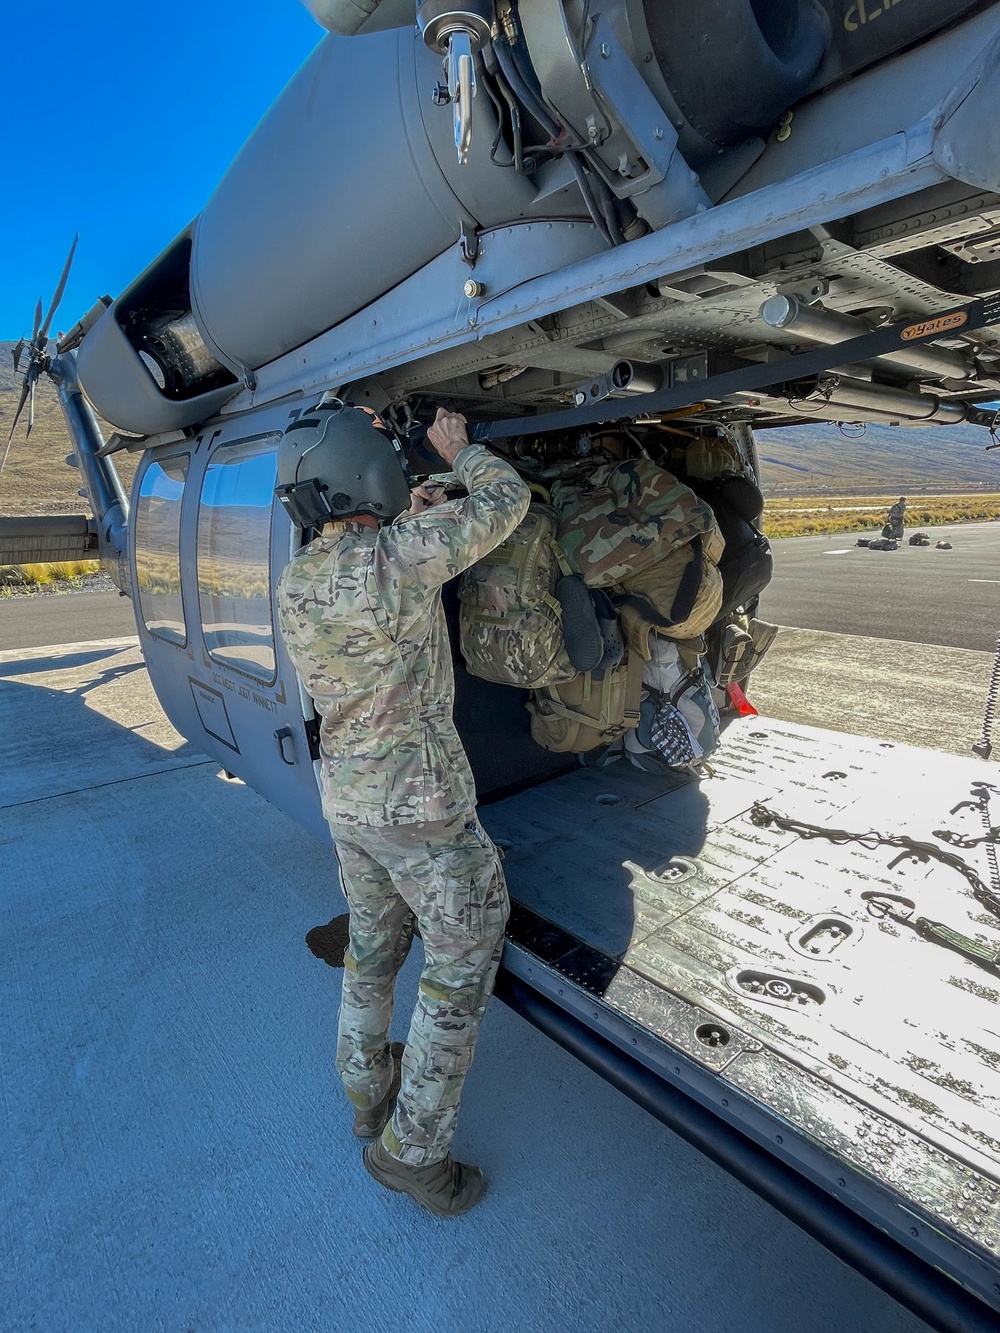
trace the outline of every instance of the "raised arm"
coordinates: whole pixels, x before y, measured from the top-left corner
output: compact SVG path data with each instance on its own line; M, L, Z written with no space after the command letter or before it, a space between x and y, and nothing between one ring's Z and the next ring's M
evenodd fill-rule
M524 518L530 499L528 486L511 466L480 444L468 444L464 417L439 410L437 419L428 432L428 439L470 493L466 498L444 502L419 514L405 517L379 532L379 548L400 570L427 587L440 587L503 542Z

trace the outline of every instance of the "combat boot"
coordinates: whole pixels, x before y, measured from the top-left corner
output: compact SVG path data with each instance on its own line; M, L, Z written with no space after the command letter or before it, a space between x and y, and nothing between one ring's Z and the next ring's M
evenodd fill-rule
M401 1082L401 1061L404 1050L403 1043L394 1043L389 1047L393 1070L392 1082L386 1096L375 1106L365 1109L355 1108L353 1131L355 1137L367 1140L377 1138L388 1123L393 1113Z
M388 1189L408 1195L422 1207L439 1217L454 1217L468 1212L481 1200L486 1191L487 1181L480 1168L456 1162L449 1154L439 1161L419 1166L406 1164L391 1156L380 1138L363 1149L364 1167L372 1177Z

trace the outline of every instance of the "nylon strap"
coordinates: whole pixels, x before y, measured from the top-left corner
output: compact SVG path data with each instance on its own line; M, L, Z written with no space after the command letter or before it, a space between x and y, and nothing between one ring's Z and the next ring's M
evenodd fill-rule
M921 937L955 950L973 962L996 966L1000 961L1000 951L964 935L943 923L933 921L920 916L913 921L913 927Z
M751 822L760 827L774 826L807 839L820 837L837 845L854 842L869 848L881 845L902 848L924 860L935 860L955 870L965 878L977 902L995 915L1000 917L1000 898L983 884L974 869L957 856L932 844L921 842L903 835L886 835L873 830L863 833L826 828L785 817L757 801L750 811ZM922 917L911 918L899 912L890 912L891 919L898 924L910 926L921 938L954 950L972 962L995 971L1000 963L1000 948L973 939L945 924ZM978 840L995 846L993 837Z
M642 659L636 655L628 660L625 667L625 679L623 721L619 723L609 715L614 679L614 670L606 671L601 682L596 682L591 671L584 675L584 702L588 702L592 696L594 685L599 683L601 690L601 711L598 717L577 711L561 700L556 686L546 686L545 694L555 713L593 731L604 732L611 730L631 729L638 725L642 683Z
M643 685L643 661L638 653L630 652L626 664L626 678L623 723L626 729L637 728L640 718L641 697Z
M556 539L554 538L550 540L550 547L562 574L567 576L572 575L577 572L571 566L563 550Z
M637 611L645 621L659 628L668 629L687 620L693 612L702 581L704 565L703 539L698 535L689 542L693 554L682 575L675 593L668 617L661 615L646 597L636 594L625 594L614 599L617 606L630 607Z

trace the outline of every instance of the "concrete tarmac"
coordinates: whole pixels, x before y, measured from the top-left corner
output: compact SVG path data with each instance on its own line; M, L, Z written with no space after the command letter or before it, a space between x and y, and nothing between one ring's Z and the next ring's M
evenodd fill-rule
M925 1333L927 1328L501 1005L490 1008L468 1085L456 1150L487 1168L492 1187L482 1206L463 1221L437 1221L365 1176L331 1063L340 974L312 958L301 938L310 927L344 911L331 852L175 735L152 696L134 638L0 652L0 912L5 950L0 996L3 1144L0 1327L13 1333L202 1333L370 1330L374 1333L592 1333L612 1327L665 1333ZM419 963L419 946L404 971L394 1036L403 1036Z
M931 647L897 640L782 627L746 690L751 701L763 716L967 756L974 741L979 740L994 654L961 648ZM994 744L1000 753L1000 726Z

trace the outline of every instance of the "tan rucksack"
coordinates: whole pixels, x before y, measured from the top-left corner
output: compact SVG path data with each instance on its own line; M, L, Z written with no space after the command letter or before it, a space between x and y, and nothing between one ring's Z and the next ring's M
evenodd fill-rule
M638 653L630 652L621 664L604 672L600 677L594 672L578 675L571 680L536 692L528 704L531 715L531 734L536 743L549 751L582 753L611 743L639 724L643 663Z
M614 596L619 607L631 606L648 625L668 637L680 640L694 638L704 633L716 619L723 603L723 578L717 566L726 546L714 517L711 528L694 542L676 547L659 559L608 589Z

